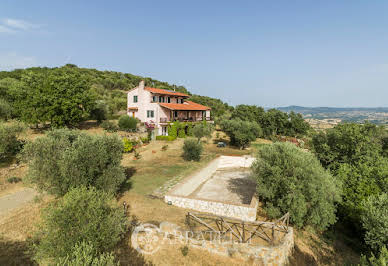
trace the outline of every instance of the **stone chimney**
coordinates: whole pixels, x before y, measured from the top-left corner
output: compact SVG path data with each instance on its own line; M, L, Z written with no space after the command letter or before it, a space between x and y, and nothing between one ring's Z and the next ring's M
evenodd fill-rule
M145 81L143 80L141 80L138 87L140 88L138 89L143 89L144 91L145 85Z

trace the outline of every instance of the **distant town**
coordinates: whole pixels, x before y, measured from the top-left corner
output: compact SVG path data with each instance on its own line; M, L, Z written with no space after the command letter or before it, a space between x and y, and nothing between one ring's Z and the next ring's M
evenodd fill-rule
M345 108L323 107L310 107L292 106L287 107L281 107L276 109L286 112L291 112L291 111L302 114L305 119L313 128L318 129L324 129L333 127L339 123L344 122L348 122L363 123L367 121L377 125L388 125L388 108L384 107L372 108Z

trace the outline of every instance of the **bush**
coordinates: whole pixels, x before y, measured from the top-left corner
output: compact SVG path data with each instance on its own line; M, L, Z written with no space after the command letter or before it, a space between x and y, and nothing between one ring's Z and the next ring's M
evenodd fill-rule
M132 141L126 138L123 139L124 152L126 153L130 153L133 149L133 143L131 142Z
M382 193L381 195L375 196L376 195L371 196L363 202L363 212L361 218L363 227L365 231L365 241L373 250L378 251L384 246L388 246L388 193Z
M148 137L141 137L141 141L146 144L147 143L151 142L150 141L150 138Z
M98 253L95 249L92 243L84 241L80 243L75 245L72 250L70 254L63 258L59 258L57 266L71 266L78 265L99 266L108 266L119 265L115 258L113 253Z
M33 142L27 144L24 149L23 158L28 162L29 168L27 178L39 188L47 191L52 194L61 196L65 194L72 188L80 186L93 186L99 189L113 193L117 192L120 186L125 179L124 169L121 165L123 146L122 140L118 136L114 135L109 136L105 135L89 135L76 130L62 129L49 132L47 136L38 138Z
M18 177L11 177L7 179L7 182L10 183L17 183L21 181L22 179Z
M306 225L311 225L316 228L321 229L325 229L336 221L336 208L335 204L340 200L340 183L330 175L327 171L323 169L318 160L311 153L305 152L290 143L276 143L274 144L261 147L258 157L252 167L252 177L257 181L257 193L263 202L268 215L272 218L277 218L289 211L291 220L297 227L302 227Z
M111 122L106 120L102 122L101 127L105 130L109 132L117 132L119 128L118 127L115 123Z
M180 249L183 256L187 256L188 254L188 250L189 252L188 246L183 246L185 247L181 247L181 249Z
M12 156L19 152L22 148L24 144L25 143L19 140L18 141L18 137L25 129L25 128L22 124L16 123L17 124L6 125L2 123L0 123L0 161L4 159L9 156Z
M187 123L187 134L185 135L192 137L193 135L193 123Z
M70 259L75 259L71 254L86 247L84 243L74 248L75 244L84 242L92 244L93 248L89 247L88 251L97 254L111 251L122 238L127 230L128 225L127 218L124 214L122 208L118 207L114 199L110 194L96 189L92 187L88 189L84 187L80 187L71 190L61 199L44 210L42 217L42 221L39 231L34 235L37 242L35 246L35 254L37 259L57 259L66 257L70 254ZM76 257L81 256L79 253Z
M141 154L136 150L134 150L134 157L137 159L141 159Z
M186 137L185 130L184 129L180 129L178 135L179 138L185 138Z
M200 156L202 152L203 148L201 144L197 140L193 139L185 139L183 147L184 154L183 152L183 158L188 161L193 161L191 160L198 161L200 160Z
M381 248L379 256L377 257L372 253L370 258L366 258L366 256L365 255L361 256L360 266L387 266L388 264L388 250L386 246L385 246Z
M170 136L165 136L159 135L161 136L156 136L156 140L172 141L173 141L177 138L173 136L168 135Z
M136 131L137 125L137 119L133 117L129 117L128 115L124 115L120 117L118 123L120 129L124 131Z
M249 146L251 142L255 140L262 135L262 130L258 124L254 122L243 121L239 120L225 120L220 123L221 128L230 138L231 144L236 146L242 149L244 149Z
M170 123L168 129L168 136L169 136L174 139L176 139L178 136L179 122L172 122L174 123Z

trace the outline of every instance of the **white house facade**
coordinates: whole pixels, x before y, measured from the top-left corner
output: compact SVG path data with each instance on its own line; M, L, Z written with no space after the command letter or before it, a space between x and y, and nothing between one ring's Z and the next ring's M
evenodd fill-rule
M167 128L169 123L175 121L193 122L200 121L211 121L210 112L211 108L203 105L198 104L188 100L189 95L174 91L155 88L145 87L144 81L141 81L138 86L129 91L127 97L127 111L128 115L137 118L142 122L154 124L158 135L167 135Z

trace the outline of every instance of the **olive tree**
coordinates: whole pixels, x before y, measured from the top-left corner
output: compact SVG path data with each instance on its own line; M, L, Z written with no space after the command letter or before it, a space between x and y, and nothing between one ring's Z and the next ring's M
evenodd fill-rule
M0 122L0 161L19 152L23 144L18 138L18 137L25 129L25 127L21 123L5 124Z
M67 256L59 259L57 266L70 266L77 265L100 266L109 266L120 265L116 261L113 253L107 253L107 252L99 254L95 249L93 244L89 242L84 241L76 244L71 251Z
M195 125L192 130L193 134L198 140L198 142L204 137L210 137L212 133L213 129L211 125L206 123L199 123Z
M244 149L249 146L250 143L255 140L262 135L262 129L257 123L239 120L225 120L220 123L221 128L230 138L231 144L236 146L240 148L240 149Z
M192 161L192 160L196 161L200 161L200 157L202 153L203 149L202 144L194 139L190 138L189 139L185 139L183 147L183 158L188 161Z
M89 135L76 130L62 129L50 131L46 136L38 138L33 142L29 143L24 147L23 158L28 161L29 169L27 178L41 189L47 191L52 194L61 196L68 192L71 188L82 186L92 186L105 191L116 193L125 178L124 168L120 165L123 151L123 145L121 139L116 135Z
M341 191L339 182L331 176L331 174L323 168L313 154L304 151L289 143L275 143L275 144L263 146L259 151L257 158L252 167L252 177L257 183L257 191L258 195L263 202L268 215L272 218L276 218L288 212L290 213L291 221L298 227L309 225L319 229L325 229L336 221L336 202L340 201Z
M34 237L36 241L35 248L35 256L37 260L57 260L61 258L65 258L70 254L74 253L74 246L78 243L86 242L93 245L92 253L98 254L111 251L123 237L128 228L127 218L122 209L117 204L111 194L92 188L80 187L71 190L62 198L57 202L52 203L50 206L43 210L42 217L42 221Z
M384 246L388 246L388 193L383 193L379 195L372 195L362 203L363 209L363 213L361 216L362 224L365 231L365 241L370 247L376 251L378 251Z

